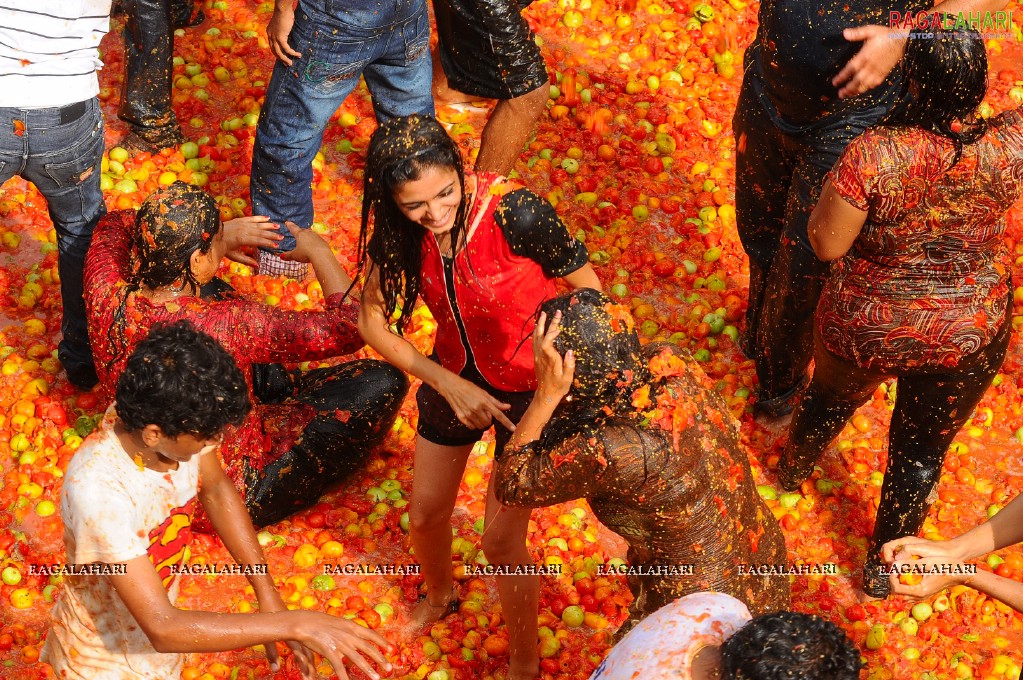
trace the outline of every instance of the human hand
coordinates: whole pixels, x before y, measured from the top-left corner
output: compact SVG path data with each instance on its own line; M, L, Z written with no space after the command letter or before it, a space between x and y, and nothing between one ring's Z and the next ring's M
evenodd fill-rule
M515 426L504 413L511 405L498 400L478 386L454 374L449 374L449 378L438 390L447 401L462 424L474 429L486 429L496 420L510 431L514 432Z
M889 575L892 592L906 596L912 599L922 599L951 586L967 582L964 561L970 557L964 554L956 540L936 541L915 537L905 537L890 541L882 546L882 559L894 569ZM904 583L899 577L906 574L920 578L918 582L915 577L912 583Z
M340 680L347 680L348 676L343 661L347 659L352 662L370 678L377 680L380 676L366 658L367 657L388 674L393 669L381 650L391 650L390 645L382 636L371 630L347 620L323 614L309 612L316 621L303 629L302 645L326 658ZM314 665L308 673L302 669L303 677L309 680L313 680L318 677Z
M288 38L294 24L294 10L290 0L279 0L275 5L274 11L266 29L268 43L273 54L289 67L293 64L292 57L301 58L302 54L289 47Z
M285 225L296 241L294 250L278 253L282 259L306 263L310 262L317 250L327 249L331 253L329 244L318 234L310 229L302 228L292 222L286 222Z
M538 381L537 394L556 403L561 401L570 391L574 375L575 359L573 352L569 349L562 358L554 345L554 341L560 333L561 313L559 309L547 327L546 333L542 330L547 318L543 311L540 315L533 333L533 346L535 370Z
M258 266L257 260L248 252L252 249L259 248L276 250L279 243L283 238L279 233L275 224L267 216L253 216L233 219L223 224L224 236L226 251L225 256L236 262L254 267Z
M296 641L285 641L293 653L294 659L303 678L311 680L316 677L315 659L313 653L300 643ZM270 613L287 611L287 608L275 587L261 597L257 593L257 598L260 613ZM265 655L272 671L276 673L280 668L280 658L275 640L264 643Z
M902 29L893 29L877 25L869 25L844 29L843 35L847 41L864 43L858 52L832 80L832 84L839 89L838 96L842 99L859 95L881 84L900 61L904 53L908 32Z

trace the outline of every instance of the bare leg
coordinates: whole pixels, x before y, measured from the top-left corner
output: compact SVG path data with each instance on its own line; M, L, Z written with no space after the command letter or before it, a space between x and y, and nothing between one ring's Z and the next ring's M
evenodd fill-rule
M540 584L539 576L500 576L496 579L509 636L510 650L510 663L508 680L532 680L539 674L538 635L537 615ZM513 509L502 505L496 498L494 491L495 476L491 474L488 491L483 548L489 562L495 565L530 565L534 563L525 544L531 509Z
M545 108L549 93L549 85L545 84L535 90L512 99L498 101L489 118L482 132L480 150L474 167L477 172L489 171L505 176L512 170L524 146L532 134L537 120Z
M446 613L454 585L451 564L451 517L455 504L459 486L472 445L456 447L438 445L418 436L414 457L414 473L411 499L409 510L410 536L417 560L421 565L426 587L426 599L418 604L411 614L412 624L421 627L440 619Z

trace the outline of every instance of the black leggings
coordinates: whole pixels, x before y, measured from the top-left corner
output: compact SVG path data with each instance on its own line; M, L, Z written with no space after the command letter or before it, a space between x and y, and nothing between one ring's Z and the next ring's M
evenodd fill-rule
M245 501L254 525L260 527L275 523L303 508L315 504L323 493L361 468L373 450L381 443L393 424L409 386L408 380L400 370L383 361L364 359L302 373L288 371L278 364L253 365L253 387L256 398L262 403L303 403L313 407L318 413L305 428L300 438L283 456L258 471L245 463Z
M256 400L263 404L283 404L300 402L314 408L317 414L306 426L295 444L277 460L257 470L246 461L244 470L245 502L254 525L260 527L275 523L303 508L315 504L323 493L361 468L374 448L380 444L393 424L409 387L409 379L399 370L386 362L364 359L309 371L289 370L279 364L253 364L252 369L252 389ZM233 288L221 279L215 278L201 289L201 297L217 300L229 299L234 293Z
M963 358L955 369L926 368L898 374L898 391L889 432L888 464L864 572L864 591L875 597L887 597L889 590L888 577L880 572L880 549L887 541L919 532L928 509L926 501L938 481L948 447L973 412L1004 360L1011 329L1011 300L1003 325L990 343L976 352ZM892 374L860 367L827 351L817 337L814 375L801 403L796 407L789 433L789 440L779 466L779 475L786 487L796 486L811 473L814 463L840 432L849 418L870 398L879 384Z

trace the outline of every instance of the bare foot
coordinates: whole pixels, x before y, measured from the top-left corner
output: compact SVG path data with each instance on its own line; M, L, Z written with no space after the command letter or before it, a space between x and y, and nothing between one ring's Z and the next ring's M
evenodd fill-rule
M779 434L788 429L792 419L792 412L777 416L772 416L766 413L754 411L754 419L756 423L774 434Z
M410 627L417 629L422 629L440 620L449 614L454 612L457 606L458 600L457 592L453 589L449 594L448 598L437 604L430 603L429 595L423 597L413 609L410 615Z
M441 83L437 82L434 83L432 89L435 108L438 110L445 106L452 106L466 104L472 104L479 101L479 97L466 94L454 89L450 88L445 81Z
M870 595L863 591L857 591L857 594L859 603L864 604L883 600L884 598L877 597Z

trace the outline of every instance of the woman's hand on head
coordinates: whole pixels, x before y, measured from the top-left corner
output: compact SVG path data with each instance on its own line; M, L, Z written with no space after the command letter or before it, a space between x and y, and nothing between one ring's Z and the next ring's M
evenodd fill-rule
M279 233L276 226L267 216L250 216L233 219L223 224L224 236L226 249L225 256L234 261L253 267L259 265L250 252L254 249L259 248L276 250L283 237Z
M547 399L559 401L569 393L574 378L575 358L571 349L562 357L554 345L554 341L560 333L561 312L557 311L548 325L546 313L541 313L536 325L533 336L533 346L535 370L538 381L537 393Z
M515 431L515 425L504 412L511 408L510 404L501 402L477 385L454 374L450 374L450 378L438 390L447 401L461 423L473 429L487 429L496 421L501 424L510 431Z

